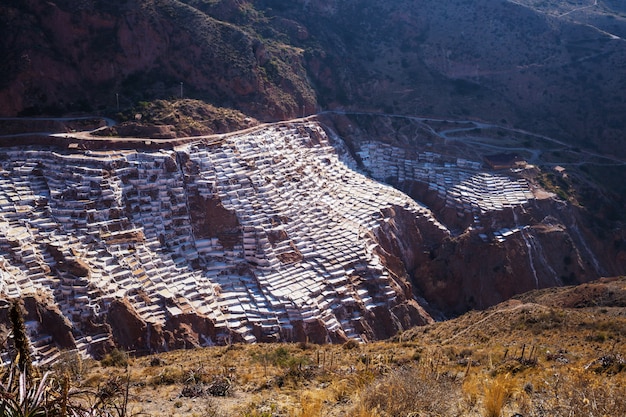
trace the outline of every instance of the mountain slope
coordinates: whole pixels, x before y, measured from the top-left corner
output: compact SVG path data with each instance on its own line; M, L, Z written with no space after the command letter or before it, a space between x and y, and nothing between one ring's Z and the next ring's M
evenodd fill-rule
M130 378L128 409L154 416L192 416L200 412L228 417L269 413L286 416L308 413L335 417L347 415L376 416L384 412L390 415L430 414L478 417L499 410L502 415L540 415L585 417L598 411L613 417L623 415L626 407L623 398L626 392L623 336L626 330L624 299L626 281L622 278L591 283L582 286L531 293L483 312L471 312L461 317L405 332L392 341L363 344L349 343L337 346L316 346L309 344L262 344L207 348L163 353L146 358L127 359L128 368L122 366L120 355L107 357L99 366L79 361L68 354L58 368L74 370L77 383L89 391L124 376ZM591 299L598 293L615 294L596 307L560 306L567 293L576 293ZM228 395L220 396L219 388L224 386L224 376L228 378ZM495 391L507 397L498 402L489 395ZM123 402L123 391L109 400Z
M9 58L1 72L4 80L1 111L5 114L90 110L115 107L117 93L123 108L142 99L179 97L181 91L186 96L195 94L219 105L236 105L251 114L263 114L265 118L283 118L300 110L303 104L313 108L314 93L303 80L306 76L301 65L301 54L296 48L282 48L280 53L293 64L287 70L277 69L281 84L288 84L289 90L273 81L262 66L265 46L255 35L238 26L218 20L178 1L125 1L113 7L109 2L99 1L90 3L67 1L52 3L33 0L25 2L11 2L3 5L3 14L8 20L4 26L3 50Z
M114 344L141 352L236 341L310 340L315 342L384 339L407 327L487 307L529 289L582 282L626 271L626 240L624 232L624 99L626 51L620 32L622 13L612 2L567 12L579 2L450 1L262 1L228 0L24 1L10 0L0 5L0 52L8 58L0 63L0 112L4 115L82 112L110 114L126 123L100 130L98 138L71 131L100 120L81 121L65 128L60 120L2 120L3 134L59 128L65 135L2 136L2 145L25 143L51 146L2 148L0 249L3 295L26 298L34 334L44 334L37 354L49 360L59 348L76 348L98 357ZM183 136L225 132L314 112L316 117L253 128L231 135L189 139ZM42 333L50 322L58 324L59 334ZM614 21L615 28L596 24L597 16ZM106 135L147 136L121 141ZM501 152L511 163L498 168Z
M99 147L115 148L116 139L96 139L62 147L71 138L61 137L58 145L2 148L0 184L0 293L9 298L24 298L37 357L44 362L57 358L58 349L75 349L97 358L114 346L141 353L233 342L310 341L315 343L383 340L411 327L495 304L526 290L586 281L625 270L624 251L595 237L581 220L576 207L540 189L529 175L486 171L479 162L439 153L433 146L417 154L392 142L346 142L318 120L266 124L237 133L197 138L173 148L156 150L124 149L122 141L114 150L78 149L100 141ZM411 196L362 174L361 169L411 192Z
M611 2L562 15L580 3L563 6L561 2L504 2L497 0L438 2L430 0L389 2L373 1L222 1L126 0L113 7L107 2L54 1L7 1L2 5L3 31L1 50L7 58L1 68L0 110L4 114L106 109L116 111L116 93L123 109L144 100L180 97L182 81L183 96L202 99L218 106L233 107L261 120L282 119L336 106L451 117L469 116L491 121L498 121L561 138L578 145L623 155L623 87L626 44L619 36L624 27L622 12ZM612 22L613 28L589 23L596 15Z

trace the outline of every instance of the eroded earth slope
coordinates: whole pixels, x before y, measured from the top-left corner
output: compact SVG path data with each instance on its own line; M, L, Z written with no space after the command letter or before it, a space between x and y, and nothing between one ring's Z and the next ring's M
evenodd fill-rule
M2 149L0 179L0 293L25 299L28 325L37 355L43 361L54 358L59 349L74 348L97 357L114 345L141 353L235 341L311 341L315 343L385 339L404 329L476 307L486 307L528 289L586 281L624 268L612 253L580 224L576 210L535 185L520 173L487 171L478 159L464 159L438 153L436 149L413 152L392 141L345 141L315 120L268 125L216 139L202 139L168 150L125 150L103 151L40 147Z

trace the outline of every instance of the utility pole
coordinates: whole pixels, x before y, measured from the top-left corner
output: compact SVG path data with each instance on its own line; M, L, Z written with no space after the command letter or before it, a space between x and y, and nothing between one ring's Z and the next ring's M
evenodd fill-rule
M116 99L117 111L119 111L119 93L116 93Z
M180 98L183 99L183 82L180 82Z

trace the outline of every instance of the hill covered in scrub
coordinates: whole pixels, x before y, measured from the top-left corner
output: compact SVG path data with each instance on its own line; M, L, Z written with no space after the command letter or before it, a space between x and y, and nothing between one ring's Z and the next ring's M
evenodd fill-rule
M0 50L5 58L0 66L0 113L4 115L105 111L111 113L134 106L140 101L185 97L203 100L215 106L232 108L258 120L275 120L315 113L320 109L343 108L458 118L476 118L549 134L580 146L623 156L624 70L626 49L623 5L608 1L433 1L335 1L155 0L94 1L60 0L54 2L9 0L1 6L3 23Z
M600 415L617 416L625 412L626 353L623 342L626 331L626 313L624 305L626 282L623 278L602 280L578 286L527 293L485 311L467 313L459 318L418 328L399 335L392 341L363 344L351 342L341 345L284 344L234 345L173 352L133 359L118 350L100 362L81 361L68 354L56 368L71 370L77 388L88 391L98 388L112 404L123 404L126 385L131 390L126 409L129 413L143 413L155 416L349 416L371 417L416 415L509 416L519 413L524 416L550 415L555 417Z

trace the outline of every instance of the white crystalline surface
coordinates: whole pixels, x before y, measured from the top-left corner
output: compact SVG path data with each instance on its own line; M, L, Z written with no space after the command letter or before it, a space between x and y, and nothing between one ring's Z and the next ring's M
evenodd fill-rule
M419 181L428 184L429 189L437 192L440 198L444 199L448 207L456 208L460 213L485 213L526 204L535 197L525 179L514 179L507 176L482 170L480 163L461 159L449 160L442 156L431 152L418 153L378 142L367 142L362 144L358 153L366 169L370 171L373 178L383 181L391 179L401 183L405 181Z
M9 148L2 151L0 182L0 293L10 297L36 291L50 294L68 320L76 323L104 313L113 299L127 298L145 321L160 323L179 314L193 313L211 317L219 329L236 331L247 341L254 342L253 328L260 328L263 334L288 333L294 321L321 320L329 330L342 331L349 337L359 338L352 325L367 310L377 305L392 306L396 294L389 281L389 274L375 252L375 244L368 233L385 220L380 210L399 206L447 232L428 210L399 191L362 176L340 160L322 129L314 123L265 128L251 133L229 136L217 144L196 143L173 151L61 152L46 150L19 151ZM189 205L190 197L220 200L224 209L236 215L241 230L233 245L225 245L216 237L195 237ZM66 259L78 259L89 267L89 276L73 277L57 265L52 253L61 252ZM82 335L74 326L80 350L102 335ZM56 354L43 343L35 348L44 360ZM271 241L269 235L282 237Z

